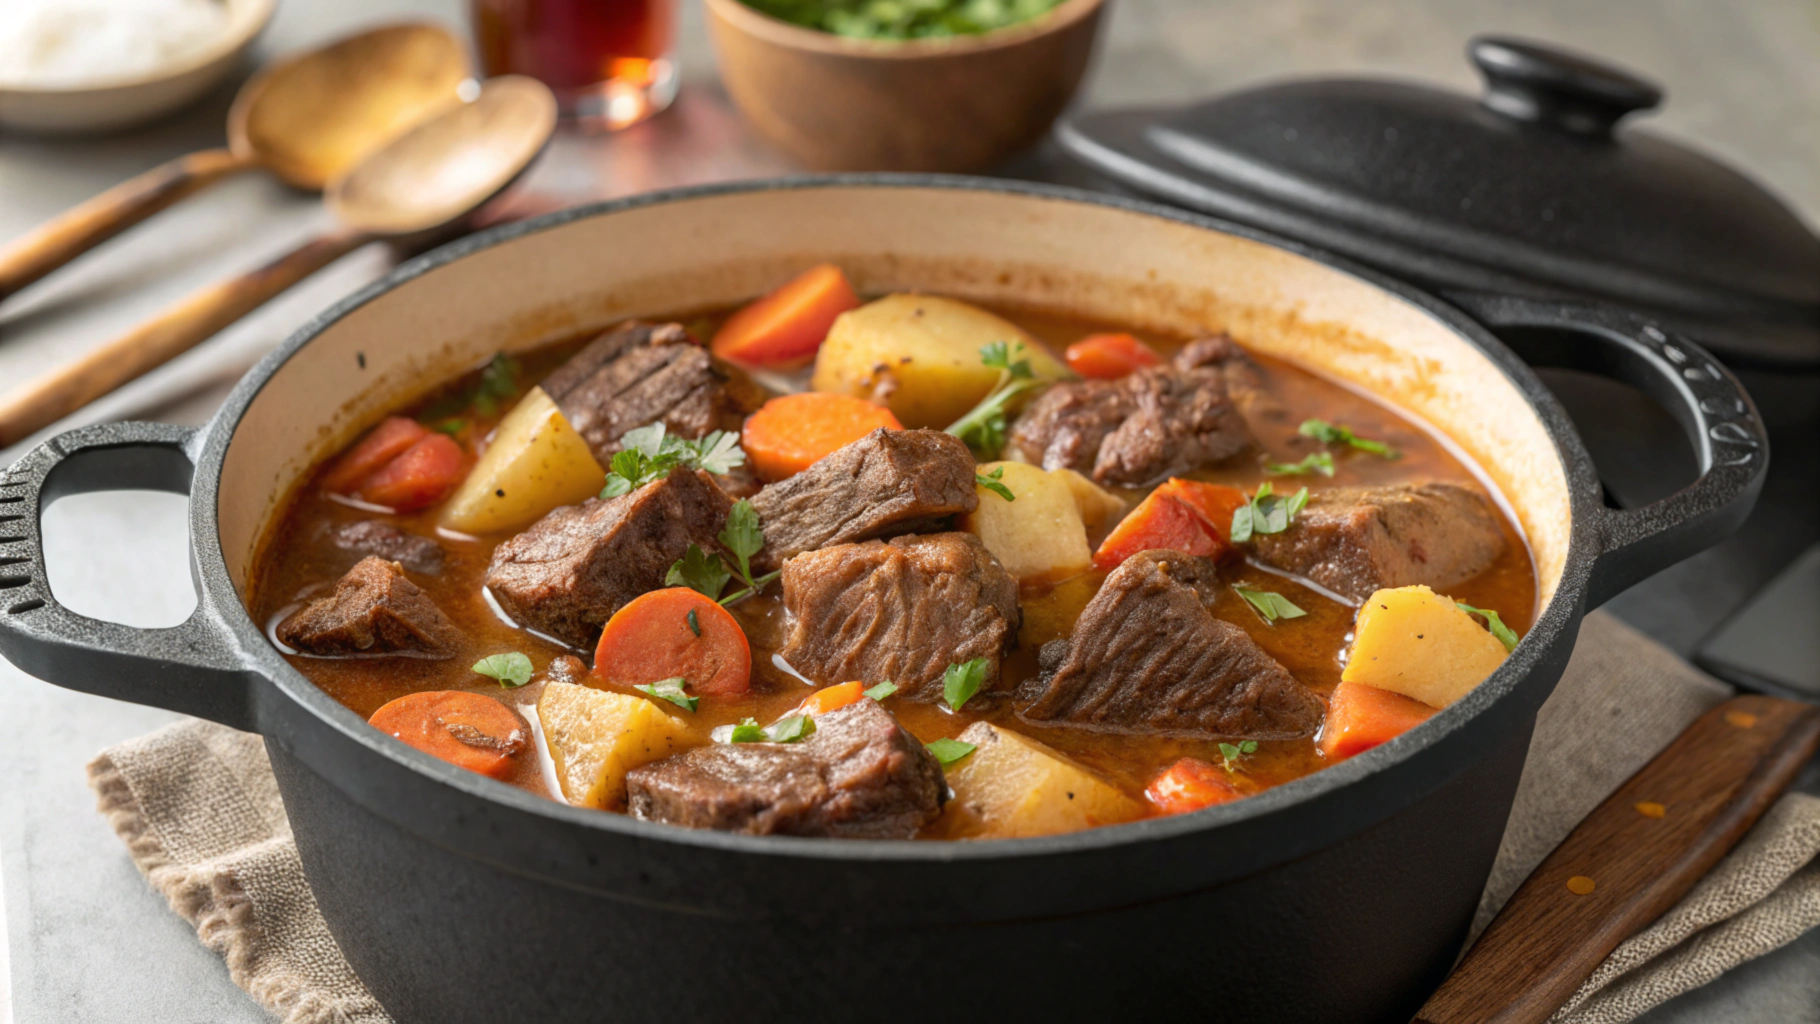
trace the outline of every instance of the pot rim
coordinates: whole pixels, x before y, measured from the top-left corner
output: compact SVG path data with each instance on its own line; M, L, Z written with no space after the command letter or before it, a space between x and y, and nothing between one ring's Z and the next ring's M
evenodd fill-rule
M1330 254L1244 226L1142 200L1054 185L966 175L866 172L791 176L690 186L588 204L476 233L408 261L313 317L250 370L203 429L196 457L190 524L197 579L244 655L243 666L300 708L370 753L483 801L579 828L617 834L622 838L761 857L932 863L1054 856L1171 839L1282 813L1310 803L1417 756L1499 706L1511 702L1557 642L1574 639L1598 548L1594 516L1603 504L1592 462L1563 408L1523 361L1479 323L1435 295ZM1469 343L1519 390L1553 442L1567 482L1572 524L1560 582L1520 645L1485 682L1417 728L1360 755L1240 801L1192 812L1050 836L987 841L845 840L783 836L757 836L683 828L567 805L448 764L385 735L309 680L285 659L253 619L229 574L217 523L220 473L241 418L281 366L317 336L355 310L409 281L475 253L541 231L623 211L731 194L821 188L964 190L1106 207L1247 239L1320 263L1417 308ZM1372 814L1379 821L1447 780L1433 779ZM291 749L284 734L273 733L267 739ZM1528 694L1532 712L1547 694Z

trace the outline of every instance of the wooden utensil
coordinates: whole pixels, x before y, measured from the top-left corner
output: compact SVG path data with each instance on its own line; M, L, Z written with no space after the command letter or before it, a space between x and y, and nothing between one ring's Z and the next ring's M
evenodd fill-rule
M402 23L370 30L275 64L247 82L236 97L228 118L229 147L182 156L106 191L0 249L0 301L134 224L233 174L263 166L299 190L319 191L382 145L440 107L457 102L460 84L472 77L464 46L447 30L429 23Z
M1807 762L1820 742L1820 707L1756 695L1737 697L1706 713L1587 817L1520 887L1464 959L1417 1015L1417 1024L1540 1024L1562 1005L1620 943L1668 910L1737 843Z
M379 149L329 186L324 198L340 227L247 274L196 293L130 333L0 398L0 449L10 445L209 338L241 316L348 252L377 239L411 243L459 227L467 216L508 187L539 156L555 128L556 100L546 86L530 78L508 76L484 82L475 101L450 108Z

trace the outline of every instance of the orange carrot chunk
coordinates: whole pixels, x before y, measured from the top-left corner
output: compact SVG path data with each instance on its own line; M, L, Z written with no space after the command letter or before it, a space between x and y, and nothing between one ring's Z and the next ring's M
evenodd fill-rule
M399 512L410 512L426 508L442 500L462 481L468 468L466 453L455 440L439 433L424 437L361 483L356 494L363 500L389 507Z
M1170 478L1157 490L1192 506L1204 516L1224 540L1228 538L1234 512L1249 501L1246 494L1237 488L1180 478Z
M712 339L711 348L714 354L730 361L750 366L785 369L799 367L812 360L836 319L842 313L860 306L859 298L838 267L829 263L811 268L778 289L745 306L726 320Z
M1219 525L1222 519L1229 524L1232 510L1246 501L1244 494L1233 488L1173 478L1154 490L1108 534L1093 557L1095 567L1109 572L1133 554L1150 549L1169 549L1221 559L1233 550L1225 538L1229 527Z
M1332 693L1320 740L1320 748L1329 760L1341 760L1363 752L1398 736L1434 715L1437 709L1400 694L1355 682L1341 682Z
M864 697L863 684L856 680L820 689L806 699L801 706L802 712L815 717L855 703Z
M515 759L529 743L530 731L518 714L496 699L481 694L459 691L426 691L403 696L382 706L369 720L371 725L426 753L470 771L500 779L510 777L515 767Z
M1145 367L1160 365L1163 360L1157 352L1130 334L1122 333L1108 333L1091 335L1068 346L1063 355L1069 368L1083 377L1103 379L1119 378Z
M338 458L324 473L320 485L330 493L351 494L360 483L429 434L428 430L412 419L394 416L386 419Z
M1242 798L1245 794L1233 781L1229 772L1214 764L1197 758L1185 757L1178 760L1146 789L1145 796L1161 813L1170 815L1185 813Z
M900 421L886 408L853 396L819 392L807 392L772 398L744 422L741 442L757 476L766 481L781 480L802 471L821 458L879 428L902 429Z
M748 691L752 661L747 639L734 617L716 602L690 588L676 587L646 593L623 606L606 624L597 647L594 675L622 687L647 685L681 676L689 693L709 695L735 695Z

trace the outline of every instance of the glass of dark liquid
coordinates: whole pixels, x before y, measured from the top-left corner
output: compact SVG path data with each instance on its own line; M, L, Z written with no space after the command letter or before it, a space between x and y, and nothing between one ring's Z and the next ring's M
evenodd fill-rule
M585 129L615 131L643 120L665 109L677 94L678 78L673 56L677 0L470 0L479 58L486 75L521 74L539 79L555 91L564 116Z

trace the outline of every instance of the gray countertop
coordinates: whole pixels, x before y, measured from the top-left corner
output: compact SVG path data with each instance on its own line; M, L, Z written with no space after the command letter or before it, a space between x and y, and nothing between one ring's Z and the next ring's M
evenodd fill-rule
M1763 0L1731 6L1693 0L1543 1L1519 6L1493 0L1398 0L1365 5L1337 0L1117 0L1084 102L1093 105L1175 101L1269 77L1334 72L1397 73L1475 88L1461 52L1467 35L1492 29L1552 39L1634 66L1666 84L1670 101L1651 128L1699 144L1750 170L1814 221L1820 217L1820 20L1811 0ZM22 1022L256 1022L268 1018L230 982L221 960L141 880L84 786L83 764L99 749L172 720L167 713L70 692L37 682L0 660L8 741L0 751L0 871L6 923L0 1014ZM189 291L284 251L328 222L315 200L249 175L162 215L0 309L0 388L118 333ZM786 172L789 165L748 137L717 88L696 2L682 0L683 98L670 114L615 138L562 137L531 178L531 188L569 201L674 184ZM183 500L176 496L103 494L64 499L47 516L47 554L58 599L87 614L145 626L174 624L194 605L188 582ZM46 217L167 158L220 143L230 86L175 119L106 139L54 141L0 135L0 240L15 237ZM98 404L75 421L132 416L200 423L243 369L311 314L384 270L389 257L377 247L349 257L176 362ZM1820 931L1650 1014L1651 1021L1820 1022ZM460 0L286 0L261 46L264 55L294 49L364 24L415 12L462 23Z

